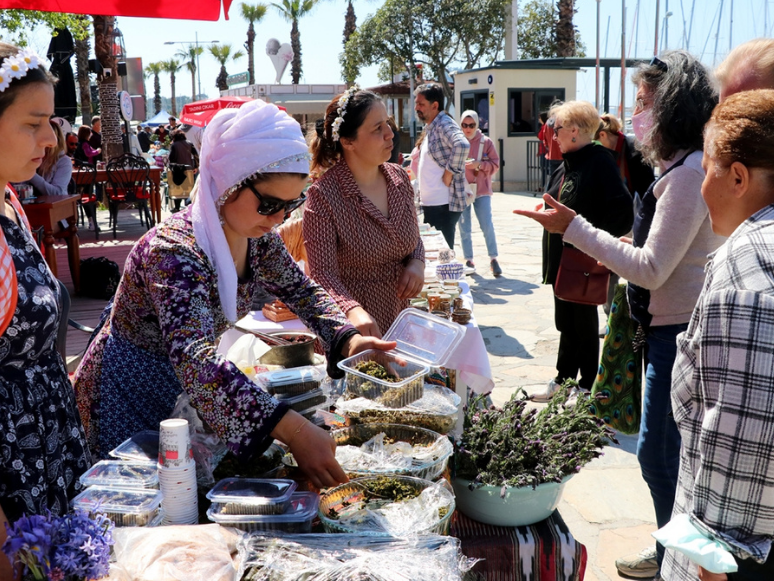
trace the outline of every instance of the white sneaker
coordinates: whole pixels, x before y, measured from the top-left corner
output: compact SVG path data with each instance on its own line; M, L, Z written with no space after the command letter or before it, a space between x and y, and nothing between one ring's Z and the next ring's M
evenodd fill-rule
M616 560L615 565L620 574L631 578L642 579L659 578L659 568L657 558L656 546L652 546L645 549L638 554L634 555L630 555Z
M545 392L534 394L532 396L532 400L539 403L547 403L551 398L556 393L561 389L561 384L557 383L553 378L548 383L547 387Z
M568 398L565 404L566 407L575 406L578 402L578 400L581 396L584 400L588 400L591 394L590 390L585 389L577 387L573 387L570 391Z

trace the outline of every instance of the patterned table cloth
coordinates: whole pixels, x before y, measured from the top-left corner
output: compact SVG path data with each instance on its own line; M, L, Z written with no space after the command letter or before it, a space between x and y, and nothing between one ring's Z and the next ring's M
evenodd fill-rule
M533 525L517 527L501 527L479 523L456 511L453 517L451 535L461 539L463 553L466 557L484 559L473 568L474 578L483 581L580 581L584 579L587 560L586 547L574 539L557 510L549 518Z

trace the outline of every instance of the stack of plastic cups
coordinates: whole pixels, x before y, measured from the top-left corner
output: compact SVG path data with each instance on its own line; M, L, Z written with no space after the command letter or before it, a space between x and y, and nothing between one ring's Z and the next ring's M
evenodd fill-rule
M162 507L164 514L162 525L196 524L198 520L198 507L196 469L193 457L188 425L185 419L169 419L160 422L159 449L159 467L158 471L160 488L163 495Z

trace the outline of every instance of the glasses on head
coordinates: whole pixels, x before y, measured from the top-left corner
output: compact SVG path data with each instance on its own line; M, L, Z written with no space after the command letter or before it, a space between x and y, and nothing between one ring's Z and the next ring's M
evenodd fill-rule
M658 58L659 57L654 56L651 60L649 64L650 66L654 66L656 67L663 72L667 72L668 70L668 66L665 62Z
M303 193L300 197L290 200L285 200L269 197L259 193L250 181L244 181L243 186L248 188L256 197L260 201L257 210L258 214L266 216L273 215L282 211L288 215L303 204L307 198Z
M464 130L465 128L470 129L475 129L476 127L476 123L461 123L461 126Z

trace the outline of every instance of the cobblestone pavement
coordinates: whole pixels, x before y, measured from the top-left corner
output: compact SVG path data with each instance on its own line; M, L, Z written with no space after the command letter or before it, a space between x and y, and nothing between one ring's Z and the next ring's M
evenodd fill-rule
M492 396L495 404L501 404L521 387L531 394L542 390L555 373L555 361L559 336L553 321L553 297L550 286L541 285L541 228L534 221L512 214L513 209L533 209L541 200L529 193L495 193L493 201L493 215L503 276L495 279L491 272L483 237L474 218L473 235L476 273L469 278L475 303L475 316L483 335L490 358L495 384ZM614 564L616 558L637 552L654 542L650 534L655 528L655 516L649 492L640 474L636 456L637 436L621 436L619 446L608 448L603 456L588 465L567 484L559 510L574 536L587 547L589 556L586 579L590 581L607 581L620 579ZM462 259L458 231L456 253ZM604 314L600 307L600 324L604 326Z

